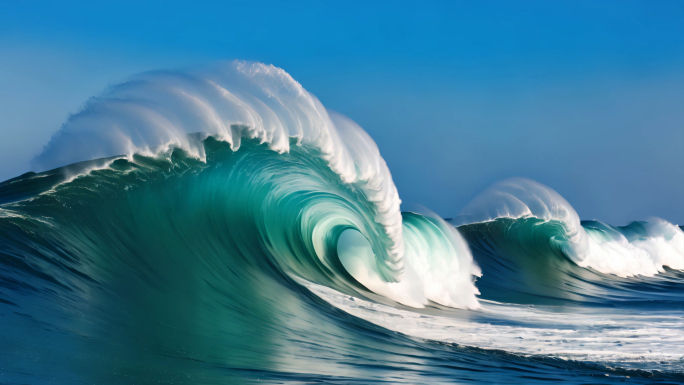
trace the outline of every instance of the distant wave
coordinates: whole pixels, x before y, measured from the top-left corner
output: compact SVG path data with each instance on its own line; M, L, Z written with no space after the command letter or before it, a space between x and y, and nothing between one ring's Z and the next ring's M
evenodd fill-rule
M507 219L514 219L504 232L509 241L532 247L532 242L547 239L549 244L540 246L558 250L579 266L588 267L600 272L625 277L638 275L651 276L664 271L664 266L676 269L684 269L684 232L677 226L660 219L655 218L647 222L634 222L627 226L617 227L596 221L582 222L572 206L554 190L537 182L522 178L511 178L495 184L482 193L466 206L454 221L457 226Z

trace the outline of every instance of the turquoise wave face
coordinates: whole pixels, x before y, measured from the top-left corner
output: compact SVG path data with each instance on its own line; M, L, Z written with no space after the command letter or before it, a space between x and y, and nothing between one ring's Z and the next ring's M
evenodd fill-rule
M287 154L278 154L250 140L234 153L226 143L205 139L206 163L175 150L164 157L101 160L74 165L42 174L28 174L0 185L0 357L3 382L56 383L118 383L333 382L483 382L502 381L534 383L561 377L569 382L606 381L605 375L637 377L637 381L669 381L679 373L656 373L640 370L612 369L602 365L541 356L530 360L529 356L425 340L389 331L334 307L300 283L311 282L350 295L410 310L393 299L369 289L371 282L350 265L372 271L374 259L353 262L359 248L369 255L386 234L378 228L365 195L339 180L315 151L295 145ZM438 283L439 271L452 271L459 260L433 258L460 252L457 237L439 220L413 213L403 213L406 254L417 274L431 274ZM429 295L446 302L451 299L437 295L433 286L420 287ZM451 293L463 289L457 283L438 293ZM424 312L440 311L437 302L430 302ZM393 298L409 301L392 291Z

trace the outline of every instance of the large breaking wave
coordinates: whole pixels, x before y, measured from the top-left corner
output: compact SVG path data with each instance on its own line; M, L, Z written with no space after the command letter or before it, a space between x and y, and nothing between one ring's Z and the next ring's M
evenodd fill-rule
M320 190L322 198L305 205L292 207L295 217L274 224L275 229L267 229L263 234L265 243L273 244L273 252L281 252L281 242L268 238L285 230L299 215L305 234L296 234L309 243L306 252L318 257L326 267L332 264L329 254L336 251L336 239L329 240L330 234L340 235L343 229L351 228L361 234L373 257L362 266L366 286L373 286L394 300L413 306L424 306L428 299L448 306L475 307L477 303L470 274L477 271L467 249L456 245L460 240L453 230L445 230L448 245L421 241L422 234L405 250L399 197L388 169L372 139L354 122L338 114L328 112L320 102L282 69L258 63L234 62L194 71L150 73L141 75L113 88L103 96L91 100L81 112L73 116L52 139L35 163L38 167L47 168L98 158L138 154L159 156L177 149L206 163L207 154L202 141L208 137L229 144L232 151L237 151L244 139L259 142L275 153L288 153L294 145L310 151L306 156L320 161L308 160L299 171L296 165L278 165L279 157L271 167L254 166L255 172L242 184L257 189L261 184L276 185L268 202L277 205L295 195ZM336 174L327 185L308 178L314 165L321 168L321 164ZM337 203L340 192L334 189L344 186L355 196L345 204ZM258 215L277 214L289 205L267 208L259 207ZM264 203L259 201L250 204L257 207ZM325 199L325 192L334 199Z
M570 204L552 189L526 179L510 179L493 186L467 206L451 225L429 211L401 212L399 196L388 169L372 139L354 121L326 109L283 70L258 63L231 62L195 70L145 73L92 99L59 130L33 164L41 173L29 173L0 184L0 306L2 381L39 383L240 382L528 382L563 380L576 383L633 379L640 381L680 381L684 370L682 310L684 285L684 235L680 228L664 221L635 222L625 227L581 221Z

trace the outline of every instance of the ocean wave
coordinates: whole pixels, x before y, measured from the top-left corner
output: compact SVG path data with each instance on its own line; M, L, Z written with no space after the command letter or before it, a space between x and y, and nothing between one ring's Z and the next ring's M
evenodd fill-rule
M237 61L213 65L201 69L181 71L163 71L144 73L113 87L101 96L91 99L80 112L71 116L34 160L34 167L39 171L94 159L137 154L151 156L177 148L198 159L205 160L206 156L202 140L209 136L229 144L234 151L240 148L243 138L255 140L277 153L289 152L293 143L316 150L318 154L343 182L363 191L381 231L370 240L380 262L380 274L388 281L398 281L403 269L403 249L400 201L389 171L374 142L361 128L348 118L327 111L319 101L283 70L271 65Z
M598 222L582 222L569 204L553 190L529 180L511 179L488 190L464 210L456 228L428 210L399 211L400 200L389 171L373 140L352 120L327 110L282 69L257 63L231 62L200 69L142 74L90 100L82 110L70 118L35 160L38 171L0 183L0 358L3 380L12 383L140 383L310 382L353 383L545 382L561 378L576 383L621 381L660 382L683 379L679 314L684 273L675 270L683 248L680 228L658 219L617 228Z
M145 73L112 88L102 96L91 99L82 111L70 117L34 162L39 167L51 167L104 157L126 156L130 159L135 154L153 157L177 149L206 163L207 156L203 141L207 137L229 144L232 151L237 151L245 140L258 142L276 153L289 153L294 146L312 150L309 155L318 159L337 175L337 183L348 184L365 204L363 218L347 219L343 210L327 213L333 219L312 217L312 227L324 226L305 236L314 238L312 253L318 253L322 260L327 260L327 249L323 243L332 227L349 226L358 230L369 244L369 249L373 256L366 267L375 273L380 284L399 283L396 287L405 286L408 279L421 281L420 274L428 274L434 280L433 268L415 270L406 264L407 259L419 263L415 255L422 253L416 247L406 259L400 200L389 171L374 142L361 128L348 118L325 109L320 102L282 69L262 64L235 61L197 70ZM470 276L472 260L466 247L460 249L457 257L454 248L436 250L434 244L430 254L433 259L460 260L449 271L456 275L442 276L438 284L422 284L426 290L403 290L401 295L385 293L400 302L421 306L429 299L453 306L478 306ZM277 190L287 195L307 188L305 179L282 181ZM453 289L459 286L458 295Z
M684 269L684 232L677 226L660 219L655 218L647 222L634 222L627 226L619 227L596 221L582 222L572 206L554 190L537 182L522 178L511 178L495 184L487 189L466 206L454 221L457 226L478 224L505 219L516 219L517 223L508 225L501 235L510 243L516 243L525 248L543 248L557 250L579 266L590 268L605 274L613 274L621 277L642 276L651 276L665 271L665 266L675 269ZM535 250L527 250L535 255Z

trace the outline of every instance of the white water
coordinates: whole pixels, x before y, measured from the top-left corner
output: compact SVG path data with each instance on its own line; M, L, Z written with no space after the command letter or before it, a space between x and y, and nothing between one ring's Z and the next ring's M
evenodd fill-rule
M329 288L309 283L304 283L311 291L332 305L354 316L391 330L419 338L487 349L495 349L523 355L539 355L591 362L620 363L620 367L635 368L650 368L649 363L658 362L676 370L684 370L684 312L641 310L608 310L610 314L605 314L606 309L601 310L581 308L545 307L497 303L490 301L481 301L481 308L476 310L447 313L443 315L422 314L347 296Z
M475 263L465 241L455 229L436 216L431 216L431 221L425 218L418 221L404 221L405 258L405 270L400 282L388 283L380 277L375 260L375 256L368 242L360 232L352 229L343 231L338 242L338 256L345 269L359 282L373 292L405 305L420 309L432 301L448 307L474 309L479 308L479 303L476 297L479 293L471 277L481 275L481 271Z
M652 276L664 271L663 267L667 266L674 269L684 270L684 234L679 227L657 218L652 218L645 225L648 233L648 237L630 241L621 234L616 232L608 233L587 228L590 242L587 257L579 265L585 267L590 267L601 272L614 274L624 277L636 275Z

